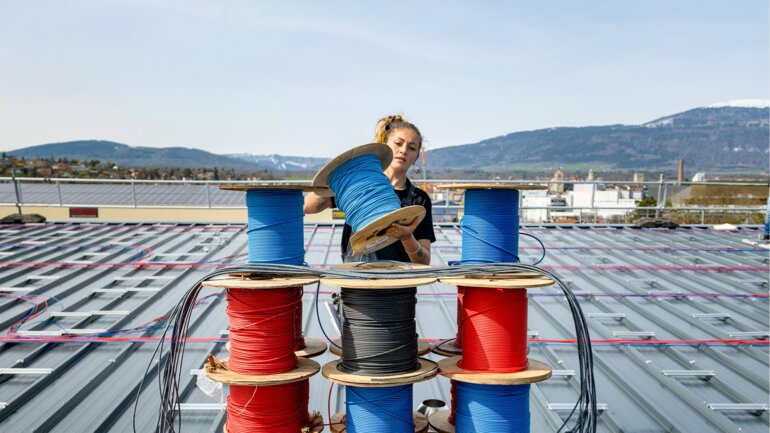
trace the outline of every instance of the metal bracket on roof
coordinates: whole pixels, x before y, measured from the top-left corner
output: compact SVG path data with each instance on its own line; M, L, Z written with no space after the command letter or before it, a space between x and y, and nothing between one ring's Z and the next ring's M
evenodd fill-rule
M67 312L69 311L51 312L49 317L80 317L103 316L123 316L128 315L131 311L123 310L93 310L89 311L75 311Z
M747 332L734 332L728 333L728 336L736 338L752 338L756 339L763 340L770 338L770 331L749 331Z
M587 318L602 319L613 319L621 321L627 318L626 313L586 313Z
M226 408L226 403L182 403L177 407L181 411L224 411Z
M758 415L763 412L768 411L768 404L760 403L711 403L706 406L710 409L714 411L731 411L752 412Z
M35 288L19 287L0 287L0 291L5 292L29 292L35 290Z
M44 375L51 374L54 369L52 368L0 368L0 374L11 375Z
M138 275L134 276L130 276L116 277L113 279L116 281L141 280L172 280L178 277L169 275L168 276L162 275L161 276L155 275L151 275L143 276Z
M546 407L548 410L557 411L572 411L575 406L575 403L547 403ZM596 407L598 412L602 412L608 410L608 405L605 403L597 403Z
M673 377L698 377L702 379L707 381L717 375L713 370L662 370L661 372L664 376Z
M144 287L134 287L132 288L117 288L113 289L109 288L95 289L94 288L93 293L107 293L124 294L128 292L158 292L162 289L158 288Z
M562 377L568 380L575 376L576 373L575 370L552 370L552 377Z
M693 313L690 317L697 318L710 318L725 321L731 317L729 313Z
M618 337L634 337L642 339L653 339L656 334L654 331L612 331L613 336Z

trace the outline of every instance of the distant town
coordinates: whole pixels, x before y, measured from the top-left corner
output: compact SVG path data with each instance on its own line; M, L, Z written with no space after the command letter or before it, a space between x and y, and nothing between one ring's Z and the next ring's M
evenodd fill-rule
M126 179L149 180L272 180L279 179L276 173L268 170L257 172L244 172L229 168L185 168L173 167L153 168L143 167L139 168L129 167L122 167L115 163L96 160L85 161L63 158L39 158L27 159L2 153L2 160L0 164L0 173L5 177L32 177L55 178L92 179Z

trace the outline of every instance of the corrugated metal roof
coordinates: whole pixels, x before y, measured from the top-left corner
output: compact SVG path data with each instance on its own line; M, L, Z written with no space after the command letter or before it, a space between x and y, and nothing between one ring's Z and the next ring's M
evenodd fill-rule
M579 297L595 341L594 362L600 415L598 432L719 431L766 432L768 428L768 276L768 251L742 242L760 233L754 226L726 232L695 226L673 230L641 230L628 227L555 227L533 226L522 229L540 238L550 250L542 266L559 274ZM245 262L246 238L244 225L74 224L0 226L0 330L6 330L33 310L16 295L49 302L45 313L23 324L16 332L53 334L65 330L121 330L139 327L166 313L190 286L217 264ZM154 368L144 375L155 346L152 342L113 341L119 337L153 337L153 332L113 334L109 343L59 343L56 337L45 337L51 342L1 343L0 368L21 368L30 370L0 370L0 431L131 431L134 393L143 379L154 380ZM529 326L531 335L530 356L553 365L556 376L531 388L532 431L555 431L578 396L577 378L570 374L578 368L571 317L565 301L554 287L530 290ZM224 299L212 289L204 289L201 296L210 295L196 308L189 335L205 339L186 346L183 394L183 431L220 431L224 420L220 396L210 397L196 387L196 377L190 371L199 368L208 353L226 357L220 334L227 329ZM418 288L417 325L421 337L440 339L454 336L456 319L455 288L438 283ZM340 225L306 225L307 262L315 267L339 263ZM433 249L434 265L460 258L461 236L457 226L440 226ZM158 389L153 383L140 395L136 431L152 431L157 413ZM415 407L426 397L449 401L449 381L439 377L415 385ZM311 408L326 414L331 384L318 374L311 381ZM307 288L304 303L306 336L322 337L315 314L313 286ZM321 321L328 333L336 333L324 305L337 288L321 285ZM521 261L531 263L540 257L536 241L522 236ZM331 412L339 411L345 395L337 385L331 391ZM334 357L327 353L316 359L323 364Z

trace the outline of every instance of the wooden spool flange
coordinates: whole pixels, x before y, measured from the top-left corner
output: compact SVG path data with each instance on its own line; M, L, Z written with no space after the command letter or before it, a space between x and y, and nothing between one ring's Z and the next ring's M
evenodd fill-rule
M265 183L236 183L234 184L224 184L219 186L220 189L234 191L246 191L254 189L286 190L299 190L305 192L312 192L324 197L329 197L334 194L326 187L313 186L309 184L276 183L267 184Z
M389 387L415 383L427 380L435 376L438 372L438 365L433 361L423 358L419 358L420 365L420 369L413 372L389 375L373 376L348 373L341 371L338 367L342 361L338 359L330 362L324 365L322 369L322 375L328 379L341 385L360 387Z
M211 354L209 360L204 367L205 372L207 377L213 381L229 385L252 386L269 386L297 382L307 379L316 374L320 369L320 365L316 362L312 360L304 358L297 358L297 367L289 372L272 374L260 375L242 374L234 372L228 369L227 360L216 360Z
M432 345L431 352L444 357L450 357L462 355L462 348L454 346L455 337L450 339L446 339L439 341Z
M552 368L540 360L528 359L528 368L522 371L513 373L489 373L466 370L458 366L461 356L442 359L438 364L441 375L448 378L456 381L476 384L493 385L518 385L529 384L543 381L551 377L552 373Z
M225 276L204 281L202 283L203 287L208 287L230 289L274 289L299 287L316 283L320 280L316 277L306 277L302 276L294 277L287 277L256 279L248 278L247 274L237 275Z
M442 410L432 414L428 419L429 425L435 430L439 433L455 433L455 426L450 423L448 419L451 413L449 410Z

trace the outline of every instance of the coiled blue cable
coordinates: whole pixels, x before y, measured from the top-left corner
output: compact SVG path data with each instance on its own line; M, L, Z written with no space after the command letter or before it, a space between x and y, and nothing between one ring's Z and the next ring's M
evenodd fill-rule
M248 213L248 260L250 264L277 264L304 265L303 195L301 190L248 189L246 196L246 202Z
M412 384L389 387L367 388L346 386L346 433L414 433L414 422L412 412Z
M484 385L461 382L457 381L457 402L455 416L455 426L457 432L470 433L529 433L530 429L529 395L530 385Z
M468 189L465 194L465 213L462 220L462 264L476 264L501 262L508 263L519 262L518 252L519 234L519 192L514 189Z
M330 174L328 178L329 187L335 194L335 203L345 214L346 221L356 232L378 218L401 208L400 201L388 179L381 170L381 162L375 155L367 154L352 159L341 165Z

